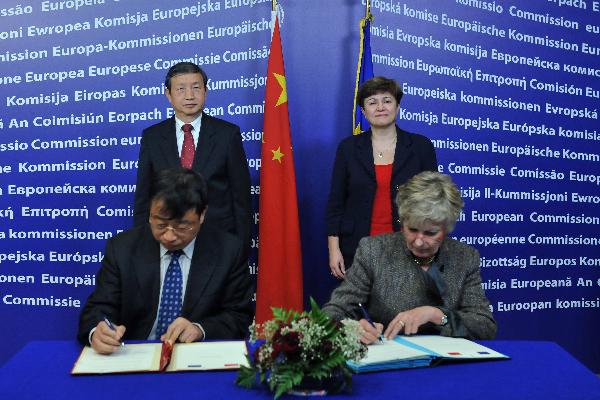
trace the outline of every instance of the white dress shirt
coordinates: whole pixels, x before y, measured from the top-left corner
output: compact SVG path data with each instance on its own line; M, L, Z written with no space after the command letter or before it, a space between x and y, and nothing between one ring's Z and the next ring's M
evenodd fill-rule
M184 133L182 128L185 123L176 117L175 116L176 128L176 133L178 153L181 158L181 152L183 147L184 137ZM192 131L192 135L194 140L194 148L197 148L199 134L201 126L201 115L190 123L193 127Z

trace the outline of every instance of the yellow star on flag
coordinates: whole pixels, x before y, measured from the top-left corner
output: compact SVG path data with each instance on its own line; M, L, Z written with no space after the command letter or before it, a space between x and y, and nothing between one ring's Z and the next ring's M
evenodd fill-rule
M280 150L281 150L280 146L275 150L271 150L273 154L273 156L272 160L277 160L281 165L281 160L284 155Z
M277 81L281 87L282 91L277 101L276 106L276 107L286 102L287 102L286 78L284 75L280 75L276 73L273 73Z

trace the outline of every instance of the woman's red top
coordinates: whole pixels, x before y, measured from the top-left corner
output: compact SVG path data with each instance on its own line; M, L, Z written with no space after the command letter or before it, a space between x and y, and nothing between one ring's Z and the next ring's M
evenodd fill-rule
M393 232L392 217L392 209L390 188L392 169L393 164L388 164L386 165L375 165L376 178L377 182L377 187L374 199L371 221L370 235L375 235Z

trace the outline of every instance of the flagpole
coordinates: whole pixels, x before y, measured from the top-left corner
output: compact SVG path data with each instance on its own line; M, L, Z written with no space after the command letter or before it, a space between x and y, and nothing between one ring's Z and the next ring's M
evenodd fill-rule
M272 0L272 11L275 11L277 6L277 0ZM371 0L367 0L369 4L370 1Z

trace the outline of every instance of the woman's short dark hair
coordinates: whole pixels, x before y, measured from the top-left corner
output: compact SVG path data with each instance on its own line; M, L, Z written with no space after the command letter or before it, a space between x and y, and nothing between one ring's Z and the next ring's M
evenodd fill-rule
M186 74L193 74L197 73L201 74L204 84L205 89L207 85L208 78L205 72L197 65L191 62L180 62L175 64L169 69L165 78L165 86L169 91L171 88L171 78L177 75Z
M395 80L381 76L377 76L370 79L363 83L358 90L357 101L361 108L364 108L364 103L367 98L376 94L388 92L394 96L399 105L403 94L401 87L397 84Z
M181 219L189 210L194 209L199 216L208 206L207 185L206 180L198 172L180 167L161 171L158 175L155 184L155 193L151 200L156 201L160 201L164 204L162 210L171 219Z

